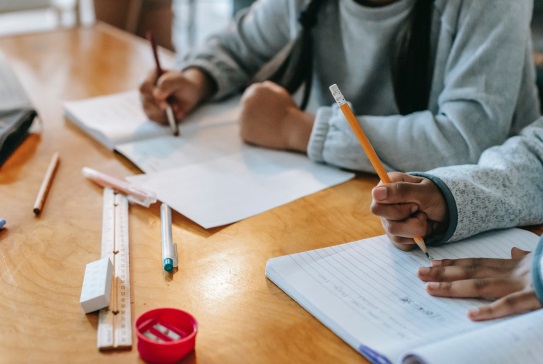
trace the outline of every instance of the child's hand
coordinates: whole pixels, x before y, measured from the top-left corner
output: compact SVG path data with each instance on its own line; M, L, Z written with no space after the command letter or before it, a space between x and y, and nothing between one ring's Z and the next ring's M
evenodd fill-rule
M482 306L468 311L468 317L475 321L482 321L524 313L538 309L542 307L535 293L530 269L531 263L531 254L514 247L511 252L512 259L475 258L448 260L432 260L432 267L421 267L418 271L418 277L427 282L426 289L430 295L444 297L475 298L498 299L488 305Z
M189 69L183 72L171 71L167 71L156 81L156 72L151 72L140 86L139 90L143 108L145 113L150 120L162 123L167 123L165 111L168 104L172 107L176 120L180 121L202 101L209 97L214 91L214 85L212 80L203 72L197 69Z
M240 132L241 137L245 142L268 148L306 152L315 116L300 110L286 89L270 81L259 83L253 84L246 89L241 99Z
M388 173L394 183L380 184L372 190L373 199L371 207L372 212L381 218L382 224L391 242L401 250L409 250L415 247L414 237L421 237L444 232L447 228L449 219L447 206L444 198L438 187L428 179L397 172Z

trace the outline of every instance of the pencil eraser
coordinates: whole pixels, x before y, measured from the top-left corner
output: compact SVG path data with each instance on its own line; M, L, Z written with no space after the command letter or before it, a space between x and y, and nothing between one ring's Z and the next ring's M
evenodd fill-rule
M113 275L113 265L110 259L108 257L89 263L86 266L80 301L81 306L86 314L109 306Z

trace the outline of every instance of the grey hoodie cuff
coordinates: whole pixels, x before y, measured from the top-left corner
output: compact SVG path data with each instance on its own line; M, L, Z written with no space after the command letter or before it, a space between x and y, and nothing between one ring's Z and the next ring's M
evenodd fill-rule
M333 115L332 107L320 107L317 111L314 123L309 142L307 148L307 154L310 160L317 162L324 163L323 151L324 153L324 146L326 138L329 128L329 121Z
M421 172L412 172L411 175L427 178L431 180L440 190L444 197L448 208L449 221L447 229L444 234L440 234L431 236L425 238L426 243L430 245L440 245L448 242L454 234L456 230L458 222L458 212L456 202L452 193L446 184L442 180L437 177L433 175Z

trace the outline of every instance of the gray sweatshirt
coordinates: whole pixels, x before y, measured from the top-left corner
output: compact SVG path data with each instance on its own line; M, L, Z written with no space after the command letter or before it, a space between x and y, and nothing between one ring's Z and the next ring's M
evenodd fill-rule
M428 109L405 116L399 115L393 96L389 57L389 51L396 34L407 18L415 0L403 0L387 6L376 8L365 7L352 0L330 0L324 2L319 12L314 34L314 78L311 104L316 106L316 118L308 149L308 156L313 160L351 169L370 172L374 171L344 117L334 103L327 87L336 83L352 106L362 127L388 170L427 170L441 166L476 162L484 150L503 141L540 116L531 51L530 23L533 0L494 0L490 1L456 0L435 0L433 16L431 48L433 67L433 79ZM214 98L220 98L238 91L244 87L254 73L292 38L294 19L304 4L305 0L259 0L226 31L209 39L205 45L188 55L179 68L194 66L204 69L217 83L218 91Z
M459 240L487 230L543 223L543 119L542 117L524 129L517 136L510 138L502 145L492 147L483 153L477 164L442 167L423 173L411 173L428 178L438 185L446 199L449 210L450 219L448 231L442 236L432 238L430 242L436 244Z
M520 134L507 140L503 145L490 148L484 152L476 165L463 165L438 168L424 173L412 173L431 179L441 190L447 202L450 217L448 230L444 235L430 237L426 239L429 244L439 244L459 240L487 230L543 223L543 118L541 118L522 130ZM533 253L531 274L538 299L543 305L543 235Z

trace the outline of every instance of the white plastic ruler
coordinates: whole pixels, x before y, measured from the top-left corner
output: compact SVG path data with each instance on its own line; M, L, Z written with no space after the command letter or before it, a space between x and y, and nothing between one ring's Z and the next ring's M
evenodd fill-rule
M131 349L132 343L132 330L130 292L129 259L128 216L128 202L126 196L115 193L111 188L105 188L103 198L102 242L101 247L101 258L109 257L114 265L114 273L110 306L100 310L98 327L97 344L99 350Z

